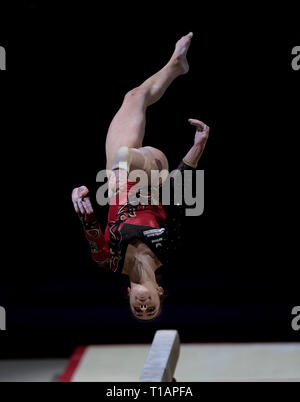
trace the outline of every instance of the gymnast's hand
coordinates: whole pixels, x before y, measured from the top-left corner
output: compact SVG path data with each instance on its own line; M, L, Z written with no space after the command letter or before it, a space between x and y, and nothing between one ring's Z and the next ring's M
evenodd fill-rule
M196 131L194 143L196 145L201 145L201 146L203 149L205 145L209 135L209 132L210 128L204 123L199 120L193 119L189 119L189 123L194 126L196 127Z
M196 168L203 152L209 135L209 132L210 128L205 124L199 120L194 119L190 119L188 120L190 124L196 127L196 131L194 140L194 144L190 150L187 154L183 159L185 163L191 164L189 165L195 168Z
M76 213L80 215L85 217L85 221L90 221L94 219L95 217L93 208L90 199L88 195L89 191L87 187L86 186L82 186L80 187L74 188L72 192L72 200Z

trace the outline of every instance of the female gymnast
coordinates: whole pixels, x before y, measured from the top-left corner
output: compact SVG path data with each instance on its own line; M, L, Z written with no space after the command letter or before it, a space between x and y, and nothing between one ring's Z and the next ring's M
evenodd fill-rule
M174 246L174 234L179 226L177 220L180 214L175 214L170 225L168 223L167 208L162 205L133 205L128 200L128 195L131 187L136 183L128 179L128 174L137 169L144 171L150 177L152 171L168 170L168 161L163 152L150 146L143 146L144 139L147 107L158 101L175 78L188 72L189 68L186 56L193 36L193 32L181 38L176 44L174 52L169 61L163 68L140 85L128 92L125 96L121 107L111 122L106 139L106 153L109 190L109 199L120 196L124 187L120 178L125 172L126 190L122 203L119 198L115 198L115 202L110 204L108 216L108 221L104 235L96 218L89 195L89 189L85 186L77 187L72 192L72 199L75 210L82 222L86 239L90 245L93 260L101 267L117 272L128 275L130 283L128 290L131 311L137 319L146 320L152 319L158 315L161 306L160 299L164 292L163 288L158 285L155 272L158 268L167 262L168 257ZM209 133L209 127L197 119L189 119L189 123L196 127L194 143L187 155L182 159L177 169L181 172L187 169L196 170L198 162L203 152ZM118 180L111 180L113 172Z

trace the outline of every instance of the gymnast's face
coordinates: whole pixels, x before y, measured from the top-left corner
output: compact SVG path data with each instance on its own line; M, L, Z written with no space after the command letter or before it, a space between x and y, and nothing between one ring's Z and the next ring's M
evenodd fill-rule
M147 320L155 318L159 312L160 308L160 298L159 296L163 294L163 289L160 287L149 289L141 285L139 285L132 288L128 288L128 292L129 296L131 310L134 316L138 318L138 319Z

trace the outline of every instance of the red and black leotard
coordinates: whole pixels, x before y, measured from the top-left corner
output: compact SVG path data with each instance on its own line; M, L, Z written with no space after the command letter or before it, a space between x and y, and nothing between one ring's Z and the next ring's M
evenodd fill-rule
M126 252L128 244L135 239L143 241L155 254L163 264L167 262L169 254L172 250L174 241L174 237L178 237L178 231L180 227L180 221L183 215L184 205L175 206L175 208L169 207L165 207L172 211L172 216L167 216L165 209L161 204L157 205L133 205L128 201L124 204L110 205L107 224L103 235L100 225L96 219L91 222L86 222L81 218L83 224L85 236L90 245L93 260L101 267L106 268L114 272L122 272ZM182 161L177 169L181 171L188 169L196 170L183 162ZM127 180L127 197L130 190L135 183Z

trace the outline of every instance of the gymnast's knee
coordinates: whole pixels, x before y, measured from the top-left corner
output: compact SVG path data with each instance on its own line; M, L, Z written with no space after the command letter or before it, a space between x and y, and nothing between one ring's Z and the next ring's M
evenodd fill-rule
M134 88L126 93L124 97L124 100L130 100L139 96L145 97L148 94L149 90L145 87L141 86L137 86L139 87Z
M121 146L117 151L114 158L112 166L112 170L117 169L123 169L128 171L129 173L130 165L130 152L128 147L126 146Z
M145 160L144 156L140 150L134 148L130 148L126 146L121 146L118 150L115 156L112 166L112 170L120 168L121 169L127 170L128 173L133 170L138 169L142 169L144 168Z

